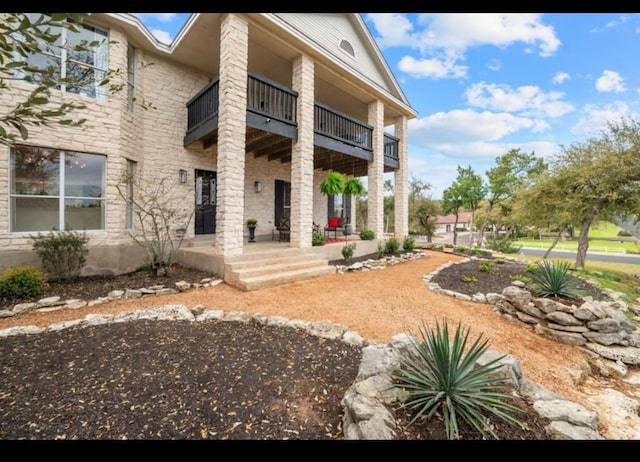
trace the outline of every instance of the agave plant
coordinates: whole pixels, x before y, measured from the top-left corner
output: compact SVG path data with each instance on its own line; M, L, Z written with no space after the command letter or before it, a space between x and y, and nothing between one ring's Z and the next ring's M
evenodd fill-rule
M488 346L488 340L483 340L480 334L467 350L469 329L463 329L458 325L451 344L449 338L449 330L446 322L436 324L435 330L430 330L425 323L419 330L423 341L414 340L415 350L411 349L400 355L401 367L393 374L394 382L393 386L401 388L404 395L401 405L416 410L409 426L425 415L429 419L440 413L442 417L448 440L460 439L458 418L462 419L475 429L486 439L490 438L499 439L484 415L492 416L514 425L524 426L514 415L523 411L506 401L516 399L515 395L499 391L510 385L508 380L503 374L496 374L496 370L503 366L498 363L505 355L483 364L477 364L478 359L484 354Z
M575 299L586 295L586 292L581 289L577 281L570 273L570 265L567 261L557 262L553 262L546 260L542 260L531 272L532 286L532 290L537 296L544 297L565 297L571 299Z

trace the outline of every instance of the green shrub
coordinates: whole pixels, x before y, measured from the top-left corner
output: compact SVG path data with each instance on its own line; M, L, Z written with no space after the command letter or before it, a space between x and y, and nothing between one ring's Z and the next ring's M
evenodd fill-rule
M497 264L504 264L506 263L506 259L505 258L497 257L499 258L495 258L494 261Z
M469 328L462 330L459 323L451 343L447 324L446 320L441 324L437 322L435 331L427 328L426 323L420 328L422 340L413 339L413 348L400 353L400 368L393 373L394 386L401 388L404 395L400 405L416 410L409 426L425 415L428 420L435 417L442 420L448 440L460 439L458 418L461 418L485 438L491 437L499 439L492 428L490 417L494 417L508 423L520 426L524 425L513 416L522 410L506 401L510 399L517 399L515 395L503 392L509 384L509 379L500 374L496 374L504 355L482 364L477 362L487 349L488 341L482 339L482 334L467 348Z
M497 272L497 269L494 262L489 260L484 260L486 261L482 261L479 265L479 271L491 273L492 274Z
M526 285L528 285L532 283L532 279L526 276L517 274L511 276L510 279L514 281L519 281L525 284Z
M538 268L538 263L528 263L525 268L525 272L529 272L530 273L535 272Z
M495 251L506 254L514 254L520 252L522 245L516 245L513 240L508 235L504 235L497 238L489 237L487 239L487 243L488 247Z
M49 280L68 280L73 279L79 276L83 267L86 262L85 256L88 252L87 245L89 239L84 232L80 233L72 230L67 230L58 232L51 232L47 235L43 235L39 232L36 236L30 235L30 238L34 240L32 248L40 257L43 268L48 274Z
M618 230L617 236L624 237L629 237L634 235L630 232L625 230L620 230L619 232Z
M398 239L394 236L391 236L385 243L384 253L387 254L391 254L389 255L396 253L400 247L400 243Z
M407 252L410 252L414 250L417 246L417 244L414 238L410 236L406 236L403 241L402 246L403 250Z
M384 243L382 242L378 242L377 249L377 257L380 258L384 257L386 248Z
M474 276L462 275L460 278L461 281L467 283L477 283L478 281L477 277Z
M25 266L13 268L4 271L0 276L0 296L13 298L26 299L37 297L43 293L46 285L46 279L44 273L34 268Z
M565 261L559 262L552 262L544 259L532 273L532 290L537 296L544 297L556 297L560 296L575 299L587 294L580 288L578 282L570 273L570 263Z
M356 243L352 242L344 245L341 251L342 255L346 262L349 262L351 258L352 258L356 247Z
M360 238L363 240L372 240L375 238L375 234L374 231L370 230L362 230L360 234Z
M325 238L323 234L321 233L313 233L312 238L312 246L323 246L325 243Z

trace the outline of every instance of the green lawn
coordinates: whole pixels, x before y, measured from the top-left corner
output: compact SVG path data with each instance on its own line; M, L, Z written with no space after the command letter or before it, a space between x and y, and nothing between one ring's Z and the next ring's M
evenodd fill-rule
M635 242L625 242L594 239L590 239L588 251L594 252L613 253L633 253L640 252L640 245ZM548 249L553 241L550 239L543 239L541 240L517 240L514 244L527 248ZM576 251L578 243L577 240L569 241L564 241L560 240L553 249L557 250L563 250Z

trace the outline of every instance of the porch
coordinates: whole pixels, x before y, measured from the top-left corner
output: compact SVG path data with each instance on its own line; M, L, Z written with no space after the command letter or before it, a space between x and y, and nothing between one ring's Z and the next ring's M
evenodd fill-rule
M334 273L335 267L328 265L329 261L342 258L342 247L349 242L356 242L355 257L377 252L378 240L361 240L359 235L340 236L343 240L319 246L300 248L291 248L288 242L273 241L266 235L257 237L254 243L244 242L242 255L224 257L217 254L211 236L195 238L179 249L177 256L177 262L183 265L192 267L219 275L224 281L243 290L253 290L306 280Z

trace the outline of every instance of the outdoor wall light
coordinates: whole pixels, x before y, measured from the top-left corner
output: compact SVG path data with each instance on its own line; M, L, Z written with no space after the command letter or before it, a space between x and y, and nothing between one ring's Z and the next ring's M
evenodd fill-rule
M263 186L261 181L255 181L254 184L254 188L256 193L258 193L262 191Z
M179 174L180 182L182 183L186 183L187 181L187 170L181 169L179 170Z

